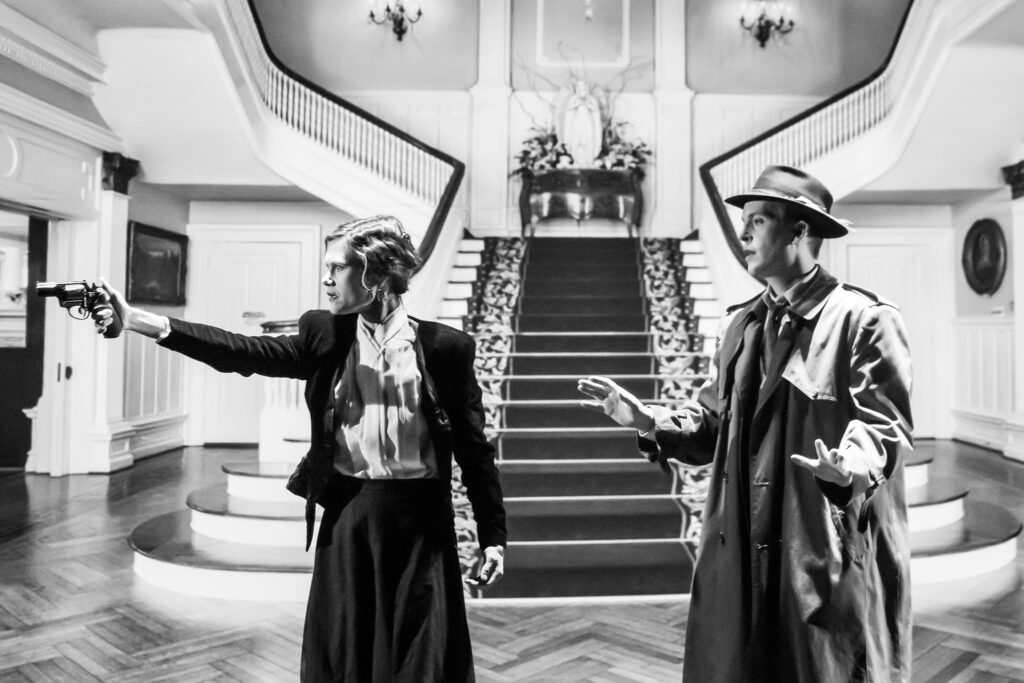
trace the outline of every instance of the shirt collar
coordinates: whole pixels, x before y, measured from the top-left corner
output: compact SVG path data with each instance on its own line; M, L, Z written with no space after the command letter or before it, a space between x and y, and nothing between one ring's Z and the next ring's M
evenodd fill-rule
M393 341L400 341L413 342L416 336L410 324L410 320L403 306L400 302L397 307L393 310L379 323L373 323L360 316L358 317L360 330L365 333L366 338L377 348L382 347Z
M805 319L811 319L817 315L828 296L835 287L837 282L834 277L818 265L817 265L779 297L775 297L770 287L766 287L762 296L766 305L770 308L777 306L785 301L789 306L790 312Z

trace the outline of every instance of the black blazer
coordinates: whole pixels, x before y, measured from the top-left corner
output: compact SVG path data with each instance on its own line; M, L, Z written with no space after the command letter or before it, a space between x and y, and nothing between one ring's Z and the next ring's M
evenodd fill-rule
M311 447L288 482L288 489L306 499L307 549L310 543L316 503L334 469L334 410L330 391L346 360L355 337L357 315L334 315L324 310L313 310L301 315L297 334L288 336L249 336L171 318L171 332L160 344L221 371L306 380L305 397L310 416ZM494 449L484 434L485 421L480 390L474 371L475 343L471 336L442 324L419 320L416 344L417 360L424 384L421 393L421 409L428 423L435 450L439 479L450 482L452 455L462 470L462 479L472 506L481 548L506 544L505 514Z

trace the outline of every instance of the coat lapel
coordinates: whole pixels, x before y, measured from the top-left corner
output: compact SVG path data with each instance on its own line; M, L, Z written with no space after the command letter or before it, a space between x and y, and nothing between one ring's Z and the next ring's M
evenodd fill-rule
M724 399L728 397L734 382L734 374L736 361L744 348L756 341L754 331L759 330L760 326L750 324L756 321L759 314L763 317L766 306L761 296L739 312L724 335L720 352L719 373L719 384L718 399Z

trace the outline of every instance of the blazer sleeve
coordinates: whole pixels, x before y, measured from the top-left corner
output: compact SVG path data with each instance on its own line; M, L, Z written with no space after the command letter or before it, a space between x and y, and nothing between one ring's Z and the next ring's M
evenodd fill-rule
M482 393L474 373L475 341L467 335L458 347L453 361L454 369L452 375L453 399L449 409L449 416L451 421L454 457L462 472L462 480L472 507L481 549L491 546L504 546L507 540L506 517L495 458L495 448L488 440L484 432L485 416L482 404Z
M216 327L170 318L171 333L158 343L162 346L204 363L221 372L233 372L245 376L256 374L267 376L307 379L310 373L310 362L307 343L311 312L306 312L299 321L299 334L280 336L251 336L230 332Z

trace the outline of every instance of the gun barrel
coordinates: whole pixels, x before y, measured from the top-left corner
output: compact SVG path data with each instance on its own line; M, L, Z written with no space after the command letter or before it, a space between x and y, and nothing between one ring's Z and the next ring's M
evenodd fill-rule
M36 292L38 296L45 297L50 297L57 296L59 292L60 283L52 282L36 282Z

